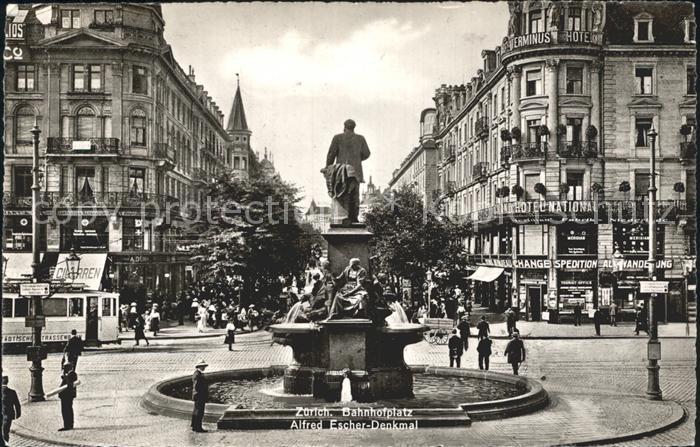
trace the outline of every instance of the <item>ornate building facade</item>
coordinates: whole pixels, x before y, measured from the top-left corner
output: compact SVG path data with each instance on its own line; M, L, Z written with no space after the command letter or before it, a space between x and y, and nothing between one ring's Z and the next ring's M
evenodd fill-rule
M471 222L474 232L465 242L474 271L469 282L474 299L499 311L511 305L533 320L561 321L578 304L590 311L599 306L605 309L614 300L627 316L648 296L640 292L639 280L647 279L649 159L652 151L648 133L652 127L660 134L656 141L658 202L658 277L670 282L670 292L664 296L661 319L678 320L686 316L687 302L694 300L692 271L695 261L695 33L691 3L527 1L510 3L508 33L500 47L482 52L483 66L467 85L441 86L435 94L438 189L447 214Z
M41 226L41 248L46 264L74 248L78 254L102 254L102 288L116 290L128 283L137 283L152 291L161 291L171 299L194 274L187 246L182 240L185 227L182 216L186 205L202 201L202 186L222 170L233 170L246 177L251 155L250 136L238 87L228 125L224 128L224 115L202 85L196 82L193 68L183 71L163 37L164 19L157 4L61 4L23 5L7 23L9 54L6 49L5 101L4 234L6 256L31 251L31 198L32 128L36 122L40 130L41 193L46 224Z

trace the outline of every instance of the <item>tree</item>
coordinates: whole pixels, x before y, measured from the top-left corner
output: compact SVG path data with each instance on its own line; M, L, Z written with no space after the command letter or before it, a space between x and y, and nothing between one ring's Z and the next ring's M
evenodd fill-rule
M268 296L276 297L281 288L279 277L290 274L298 275L304 269L311 254L311 245L319 242L319 235L306 231L300 226L296 208L299 199L297 187L283 181L277 176L261 176L250 180L237 178L229 174L224 174L207 188L207 201L204 205L204 214L194 228L199 240L194 258L199 267L199 277L210 283L223 283L234 277L242 277L243 289L241 304L259 303Z
M462 241L469 233L469 225L452 221L429 210L425 210L421 198L413 188L405 186L394 194L392 199L375 205L365 215L366 224L374 236L370 243L370 255L377 259L379 268L388 273L411 280L414 287L423 284L428 270L443 272L450 276L455 275L465 258L465 249Z

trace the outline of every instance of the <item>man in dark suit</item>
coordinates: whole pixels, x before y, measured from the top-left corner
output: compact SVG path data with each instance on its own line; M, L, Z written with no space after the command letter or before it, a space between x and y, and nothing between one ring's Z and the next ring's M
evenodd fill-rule
M63 431L72 430L74 426L74 422L73 401L77 395L75 385L78 379L76 372L73 369L72 363L68 362L63 365L63 373L61 377L61 387L65 386L67 387L57 394L61 401L61 410L63 421L63 427L58 431Z
M470 325L467 317L463 316L460 322L457 327L460 333L460 337L462 340L465 353L468 349L469 340L470 332Z
M3 437L5 444L9 444L10 432L11 425L14 419L18 419L21 415L21 406L16 392L8 386L9 379L7 375L2 375L2 400L3 422Z
M200 360L195 366L195 370L192 379L192 399L194 402L194 407L192 415L191 428L193 432L206 432L202 426L205 410L205 405L208 399L208 383L203 371L208 365L204 360Z
M83 346L83 342L81 338L77 335L76 329L71 329L71 336L67 342L64 348L64 355L67 356L67 360L73 365L73 370L76 371L77 367L78 357L82 354Z
M492 354L492 341L488 335L479 341L477 348L478 356L478 365L480 370L486 369L488 372L489 368L490 355Z
M596 335L599 336L601 335L601 331L602 315L599 309L596 307L594 312L593 319Z
M349 119L344 122L344 130L342 134L338 134L333 137L327 156L326 167L335 164L344 165L342 164L350 165L352 168L348 174L347 187L346 192L340 197L341 203L349 215L344 219L343 224L358 222L359 206L359 184L364 182L362 166L362 161L366 160L371 155L365 138L361 135L353 133L356 125L353 120Z
M456 368L460 368L461 364L461 357L463 353L463 343L461 338L457 334L457 330L453 328L452 335L448 341L448 345L450 360L450 367L454 367L456 362Z
M519 337L519 332L513 331L513 338L507 345L504 353L507 357L507 362L511 364L513 371L514 375L518 375L518 372L520 364L525 361L526 354L523 342Z
M481 316L481 320L477 323L478 337L479 341L480 340L490 334L490 326L488 322L487 323L486 318L485 316Z
M582 315L582 309L579 303L576 303L573 309L574 315L574 324L575 326L579 326L581 325Z

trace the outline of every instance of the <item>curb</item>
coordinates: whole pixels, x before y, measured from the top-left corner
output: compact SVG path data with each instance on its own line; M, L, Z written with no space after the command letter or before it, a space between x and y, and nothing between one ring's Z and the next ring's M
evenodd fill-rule
M550 336L546 335L538 336L530 336L521 334L519 339L544 340L582 340L605 339L632 339L647 340L648 336L569 336ZM675 335L671 336L659 336L658 339L695 339L695 336L678 336ZM508 340L512 338L507 335L490 335L490 339L495 339Z

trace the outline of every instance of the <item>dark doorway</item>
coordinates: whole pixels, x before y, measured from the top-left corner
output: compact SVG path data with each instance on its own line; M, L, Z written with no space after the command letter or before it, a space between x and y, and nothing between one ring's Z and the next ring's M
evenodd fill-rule
M98 305L98 297L94 296L88 296L87 299L87 308L86 331L86 342L98 342L98 330L99 326Z
M541 304L542 298L541 293L541 289L538 285L537 287L528 287L528 296L530 303L530 309L532 321L541 321Z

